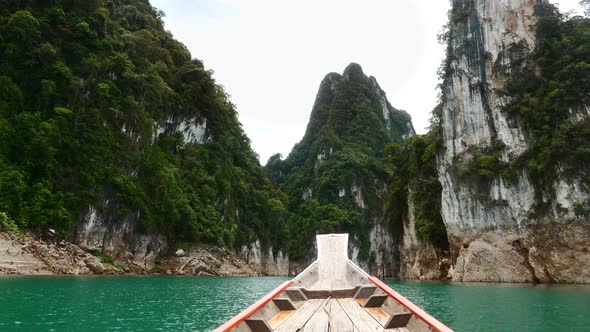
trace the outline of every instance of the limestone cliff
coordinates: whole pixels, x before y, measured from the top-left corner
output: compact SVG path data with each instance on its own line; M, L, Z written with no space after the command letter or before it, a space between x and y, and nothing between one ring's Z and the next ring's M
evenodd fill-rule
M408 196L408 207L407 214L403 223L403 234L400 246L400 277L406 279L439 280L443 280L447 278L448 270L450 266L449 253L445 248L441 248L430 241L422 238L417 234L416 219L416 213L411 193Z
M44 234L50 230L89 249L150 270L156 258L173 253L181 246L210 246L235 251L254 246L264 253L256 264L266 265L267 252L275 253L263 270L269 273L285 270L272 262L285 259L284 202L262 170L238 119L237 112L223 88L214 79L211 72L164 28L163 14L144 0L117 1L31 2L3 2L0 12L0 53L3 59L0 74L0 210L15 227Z
M393 108L375 78L366 76L358 64L352 63L344 70L343 74L331 73L326 76L320 86L305 135L284 161L279 155L272 156L265 168L268 175L290 198L290 211L295 215L290 220L290 257L303 265L315 256L312 243L316 233L347 232L351 234L350 257L375 274L388 276L397 275L399 256L398 244L392 235L385 213L384 203L388 194L389 174L383 163L383 149L388 143L397 142L414 134L410 116L406 112Z
M589 201L588 189L581 179L585 166L578 166L578 171L565 172L563 165L558 165L550 184L540 187L526 167L511 167L512 175L484 173L485 177L463 176L459 169L477 158L478 151L497 150L498 164L509 164L526 157L532 143L536 139L518 117L505 112L513 97L507 92L509 83L523 72L531 69L537 39L536 26L540 2L533 0L454 0L451 15L447 72L442 88L442 112L440 116L443 147L438 157L439 176L442 187L442 215L448 232L452 259L449 277L455 281L532 282L590 282L590 257L589 246L590 224L585 216L575 211L575 206L585 206ZM587 112L572 112L576 115L572 121L588 121Z

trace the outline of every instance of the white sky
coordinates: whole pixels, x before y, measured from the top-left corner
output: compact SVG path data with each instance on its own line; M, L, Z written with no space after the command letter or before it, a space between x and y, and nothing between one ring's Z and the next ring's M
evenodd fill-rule
M225 87L237 109L240 121L263 165L272 154L279 152L285 157L303 136L320 82L328 72L341 72L351 62L359 62L366 74L375 76L394 107L408 111L412 115L414 126L419 134L426 132L430 112L437 102L437 69L444 56L444 46L439 45L436 36L447 20L448 0L409 1L403 0L151 0L152 5L166 13L165 28L188 47L194 57L203 60L207 69L213 69L216 81ZM558 0L561 10L579 9L578 0Z

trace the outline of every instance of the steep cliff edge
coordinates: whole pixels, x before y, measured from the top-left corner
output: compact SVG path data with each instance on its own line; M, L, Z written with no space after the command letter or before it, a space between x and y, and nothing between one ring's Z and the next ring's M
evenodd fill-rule
M44 234L51 229L88 250L97 250L121 260L142 264L191 244L212 245L260 257L264 264L273 265L277 256L283 261L285 248L283 202L264 173L238 120L236 111L222 87L215 82L210 71L163 27L162 14L144 0L114 1L3 2L0 11L0 101L0 209L21 228ZM266 267L265 271L285 271L280 267Z
M531 282L590 282L590 224L586 210L589 204L587 152L588 141L584 142L589 125L587 106L589 86L584 79L577 81L573 77L587 72L586 66L578 66L582 72L577 74L557 72L556 65L563 67L588 62L588 52L571 50L569 60L561 60L551 48L562 48L568 53L567 46L554 44L564 40L567 33L572 44L583 41L568 24L587 30L587 21L569 23L549 4L531 0L500 1L460 0L454 1L449 23L448 56L442 88L441 132L443 148L438 156L439 178L442 185L442 215L448 232L452 259L449 277L456 281ZM543 102L534 103L535 92ZM579 95L570 95L580 89Z
M393 237L384 206L389 189L390 173L384 161L383 149L388 143L397 142L414 134L410 116L405 112L393 108L374 77L367 77L358 64L351 63L342 74L331 73L326 76L320 86L305 135L284 161L279 155L272 156L265 168L268 175L290 198L289 208L293 215L289 222L290 246L290 259L304 263L315 256L313 252L313 240L316 233L347 232L351 234L350 257L375 274L388 276L397 275L399 258L398 241Z

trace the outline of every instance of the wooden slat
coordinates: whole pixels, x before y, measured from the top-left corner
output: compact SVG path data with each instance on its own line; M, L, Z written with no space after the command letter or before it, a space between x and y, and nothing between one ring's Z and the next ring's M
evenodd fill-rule
M307 301L308 299L306 295L302 292L301 288L296 288L292 287L286 289L285 292L289 297L292 301Z
M302 288L301 290L306 297L310 299L317 299L338 298L351 298L357 293L358 287L353 288L337 289L328 290L330 289L321 290L317 289L313 290Z
M370 296L366 303L365 302L365 307L368 308L377 307L381 307L385 302L388 297L388 295L384 294L382 295L374 295Z
M413 314L411 313L395 313L397 314L392 314L387 322L384 326L386 329L393 328L397 328L406 327L409 321Z
M332 332L354 332L355 330L353 323L339 304L337 299L331 299L329 305L329 314L330 318L329 331Z
M355 299L366 299L370 297L375 291L377 287L375 285L371 284L372 285L361 285L358 290L354 296Z
M222 325L213 332L225 332L229 331L250 316L269 302L273 298L282 292L290 286L294 282L291 280L285 282L266 295L258 301Z
M350 284L346 280L346 276L348 256L348 234L327 234L327 235L317 235L318 261L318 274L319 278L317 282L309 288L316 290L324 290L352 288Z
M274 304L277 306L280 311L289 310L295 310L297 309L294 304L290 299L284 298L276 298L274 299L273 300Z
M334 298L352 298L357 292L359 287L358 286L353 288L339 289L332 289L331 292L331 297Z
M423 310L392 289L377 278L373 276L369 276L369 280L382 290L404 306L413 313L421 320L430 326L434 331L439 332L453 332L452 330L436 319L428 314Z
M302 328L323 303L326 300L318 299L312 299L307 301L296 311L286 320L275 329L276 332L289 332L296 331Z
M305 332L329 332L328 330L330 322L329 312L327 311L327 307L330 300L325 300L315 312L312 317L308 320L304 327L302 331Z
M355 299L338 299L337 301L346 314L350 319L358 330L360 332L380 332L384 331L383 327L370 315L365 311L365 309L354 300Z
M303 293L310 299L325 299L329 298L331 294L331 290L312 290L302 289Z
M283 310L285 311L281 311L268 321L268 323L271 327L273 330L277 328L279 326L295 312L295 310Z
M272 332L273 330L265 320L261 319L253 319L249 318L245 320L247 325L249 326L252 331L253 332Z
M385 328L390 318L390 314L385 311L380 307L365 307L365 310L381 325Z

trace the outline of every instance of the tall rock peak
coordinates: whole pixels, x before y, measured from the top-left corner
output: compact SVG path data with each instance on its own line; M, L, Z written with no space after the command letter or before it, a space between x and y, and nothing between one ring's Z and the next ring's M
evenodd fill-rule
M364 78L365 76L361 66L359 64L355 63L350 63L345 69L343 73L343 75L347 80L360 79Z
M295 260L315 256L310 250L315 232L351 232L351 257L374 271L391 276L397 273L397 244L388 229L384 208L388 185L388 173L379 162L383 156L383 149L388 143L399 142L405 137L415 135L409 114L393 107L374 77L368 77L357 63L350 63L342 74L330 73L325 77L320 86L305 135L284 161L273 157L266 166L267 173L292 198L290 210L297 216L290 233L297 237L291 241L295 244L290 250Z
M337 130L339 136L345 140L355 136L352 130L359 131L350 125L354 123L363 131L369 128L374 130L368 135L373 136L375 129L381 141L399 141L404 138L415 134L410 115L405 111L394 108L387 99L386 95L373 76L369 77L365 75L360 65L351 62L345 69L342 75L335 73L330 73L322 80L311 115L304 141L318 135L318 130L327 125ZM375 115L367 118L366 114ZM349 102L356 102L354 106Z
M452 13L452 22L449 51L452 59L449 70L451 75L446 79L443 89L444 96L443 101L444 105L443 120L447 125L443 127L443 134L447 147L445 158L448 161L465 150L469 145L489 143L492 139L497 138L505 144L510 152L517 154L523 153L526 147L525 139L521 129L500 111L509 101L503 93L511 74L520 71L535 47L535 7L539 3L535 0L514 0L510 1L494 0L460 0L454 2ZM469 94L470 98L460 98Z
M532 69L531 63L537 42L536 26L539 0L455 0L451 11L448 56L442 92L442 109L440 117L443 147L439 155L439 179L442 185L442 215L448 232L453 260L449 276L455 281L529 282L533 281L582 282L590 280L590 272L587 268L590 256L579 237L589 233L587 221L582 220L574 211L575 202L588 201L588 193L581 190L575 180L558 171L552 182L550 193L544 193L541 203L547 206L543 216L536 215L535 210L539 203L539 188L535 186L526 167L516 168L510 178L500 174L478 173L474 176L466 176L466 167L484 153L492 154L500 164L509 165L513 161L526 155L531 145L530 134L519 118L505 111L513 100L507 91L510 82L519 75ZM556 231L560 233L560 239L555 238Z

